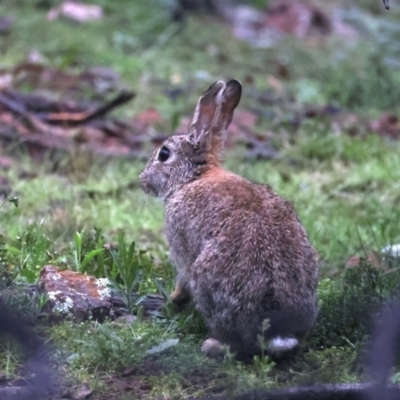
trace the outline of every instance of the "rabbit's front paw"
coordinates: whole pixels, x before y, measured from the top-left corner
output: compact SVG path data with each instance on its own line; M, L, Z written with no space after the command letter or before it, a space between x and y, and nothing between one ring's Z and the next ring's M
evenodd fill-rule
M182 306L186 304L190 301L190 295L188 291L184 288L177 285L174 291L170 295L172 303L177 306Z

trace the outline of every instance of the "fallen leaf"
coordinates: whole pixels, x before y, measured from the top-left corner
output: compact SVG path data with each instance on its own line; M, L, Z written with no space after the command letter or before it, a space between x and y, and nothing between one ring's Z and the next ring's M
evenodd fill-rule
M375 268L380 269L385 269L387 265L383 262L382 258L379 253L375 251L372 251L368 253L366 257L368 262ZM365 258L365 256L361 257L357 255L353 255L347 260L345 264L346 268L351 268L358 267L361 261L361 258Z
M48 14L47 17L50 22L61 17L69 19L80 22L86 22L88 21L99 20L103 18L103 10L101 6L95 5L86 4L78 2L72 1L65 1L63 4L56 8L51 9Z
M160 114L157 109L153 108L148 108L140 113L134 118L133 122L139 129L140 130L146 127L151 126L162 123L164 121L163 120Z
M265 11L246 6L229 7L224 10L224 17L231 25L235 36L240 39L245 40L257 47L269 47L280 39L284 35L293 35L301 39L317 38L327 36L333 34L346 37L356 37L357 33L351 26L340 20L340 17L331 17L319 8L304 1L277 0L269 3Z
M316 32L325 35L332 33L332 20L323 12L318 8L299 1L285 1L279 0L271 3L267 8L265 22L265 27L272 28L277 30L283 33L295 35L299 38L304 38L311 33L315 33Z
M372 121L370 125L372 130L381 135L389 137L393 139L400 139L400 123L399 119L396 115L389 113L384 113L378 120Z

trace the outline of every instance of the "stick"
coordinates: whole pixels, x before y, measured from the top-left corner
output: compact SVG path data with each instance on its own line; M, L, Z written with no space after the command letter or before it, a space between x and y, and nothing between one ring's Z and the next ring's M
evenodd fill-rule
M86 112L76 113L65 112L59 113L52 113L46 114L41 118L49 122L58 123L62 123L70 125L74 125L86 123L103 116L111 111L115 108L124 104L131 100L135 97L135 93L128 91L122 91L116 98L94 110Z
M40 115L40 118L28 111L26 107L9 98L0 92L0 104L2 105L15 114L19 116L36 128L43 128L40 124L40 119L46 122L49 122L70 125L77 125L86 123L103 116L111 111L115 108L124 104L131 100L135 97L135 93L130 91L122 91L115 98L94 110L83 112L76 112L78 113L71 112L49 113Z

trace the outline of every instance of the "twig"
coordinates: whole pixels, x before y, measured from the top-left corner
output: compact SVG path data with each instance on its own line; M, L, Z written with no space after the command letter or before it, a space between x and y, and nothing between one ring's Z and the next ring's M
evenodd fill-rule
M42 118L48 122L54 122L66 124L71 125L76 125L86 123L103 116L113 110L113 109L126 103L134 98L136 94L133 92L128 91L124 91L120 93L119 92L118 96L109 102L92 111L76 113L67 112L57 113L53 113L45 114Z
M2 105L14 113L22 117L27 118L28 114L28 112L25 107L19 104L13 100L6 97L4 94L0 93L0 105Z
M44 129L43 125L40 125L40 119L46 122L59 123L70 125L76 125L86 123L103 116L111 111L115 108L124 104L131 100L135 97L135 93L130 91L123 91L113 99L94 110L83 112L66 112L42 114L39 117L28 111L26 107L18 103L14 100L1 93L0 94L0 104L8 109L15 114L19 116L36 128Z

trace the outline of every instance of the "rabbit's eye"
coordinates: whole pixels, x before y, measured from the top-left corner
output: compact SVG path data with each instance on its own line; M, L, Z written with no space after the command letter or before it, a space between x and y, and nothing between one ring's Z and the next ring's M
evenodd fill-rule
M158 161L163 162L167 161L170 155L170 151L167 147L163 146L160 150L158 154Z

